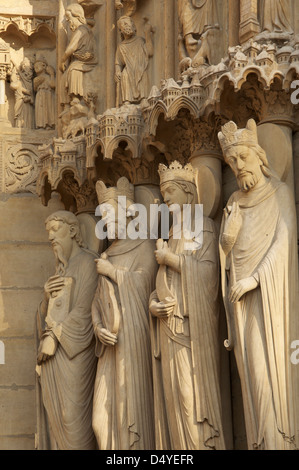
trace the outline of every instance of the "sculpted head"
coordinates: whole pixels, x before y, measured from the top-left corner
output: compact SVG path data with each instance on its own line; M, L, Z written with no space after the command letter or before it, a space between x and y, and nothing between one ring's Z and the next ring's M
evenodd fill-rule
M265 152L258 143L256 122L250 118L245 129L238 129L235 123L231 122L222 127L222 131L218 135L226 163L230 166L237 180L240 189L246 192L256 186L266 175L267 178L270 174L269 166Z
M82 6L74 3L74 4L69 5L66 9L65 14L66 19L68 22L71 30L74 31L81 25L86 23L86 21L84 11Z
M48 234L56 259L56 273L62 275L63 275L68 264L69 259L75 246L81 248L85 248L80 229L79 220L72 212L60 210L52 214L46 219L45 223Z
M21 73L23 73L29 78L31 78L33 74L33 71L32 64L29 58L25 57L22 61L20 65L20 69Z
M40 56L41 57L37 57L36 61L34 63L34 70L37 75L38 75L45 71L48 65L47 61L44 57Z
M137 30L135 25L131 17L127 16L123 16L118 20L117 24L118 28L119 29L121 33L122 39L125 39L130 38L136 35Z
M184 203L194 205L198 203L198 196L196 184L196 176L197 174L194 168L189 164L183 167L179 162L175 161L170 164L169 168L162 164L159 165L160 185L160 190L165 203L169 207L174 204L177 204L182 211Z
M106 223L107 229L108 239L113 239L120 238L120 235L124 236L126 230L126 226L123 226L122 222L125 218L121 215L125 215L126 225L133 218L128 214L127 209L134 204L134 187L126 177L121 177L117 182L116 187L107 187L103 181L99 180L96 184L96 190L99 204L101 208L102 220Z

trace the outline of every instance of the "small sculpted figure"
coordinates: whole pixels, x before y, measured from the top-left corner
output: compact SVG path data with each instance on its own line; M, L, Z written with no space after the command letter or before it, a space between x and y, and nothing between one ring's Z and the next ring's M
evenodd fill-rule
M15 126L19 128L26 128L30 129L34 128L34 105L33 82L33 68L30 60L25 57L18 68L13 63L13 67L11 75L10 86L15 95L14 116L15 122Z
M149 59L153 54L153 47L151 35L153 31L152 26L147 22L145 28L145 39L136 35L136 27L131 17L127 16L123 16L118 21L118 27L121 33L122 41L117 48L115 60L115 81L117 85L117 92L116 105L121 106L122 104L139 103L148 96L148 82L147 71L149 63Z
M38 57L34 64L34 69L36 76L33 81L34 90L36 94L35 101L35 124L37 128L51 129L55 127L55 100L53 91L55 90L55 72L53 68L47 64L47 60L43 57Z
M61 92L62 104L68 104L72 98L76 97L80 99L86 98L88 93L85 82L85 75L93 70L97 62L96 57L96 48L94 35L87 23L82 5L77 4L71 4L66 9L65 13L66 19L69 24L72 35L69 43L63 55L60 67L63 74L61 86Z
M180 27L179 40L179 45L180 59L183 60L187 58L192 61L194 66L205 64L206 62L210 63L210 42L211 42L210 38L214 33L215 29L219 29L217 7L217 0L178 0L178 11Z

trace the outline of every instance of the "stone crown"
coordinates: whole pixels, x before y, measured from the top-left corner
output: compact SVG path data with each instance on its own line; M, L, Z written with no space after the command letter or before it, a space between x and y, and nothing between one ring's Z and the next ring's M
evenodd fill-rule
M233 146L239 145L250 146L258 144L257 129L256 122L250 118L245 129L238 129L237 125L232 121L229 122L223 126L221 132L218 133L218 137L220 142L221 147L224 153L228 149Z
M196 177L197 173L191 164L187 164L184 168L178 161L174 161L168 167L160 163L158 171L160 178L160 184L166 183L166 182L182 180L196 184Z
M124 196L130 201L134 202L134 186L129 182L127 178L123 177L118 180L116 187L107 187L103 181L99 180L96 184L96 189L99 205L107 202L110 200L117 200L119 196Z

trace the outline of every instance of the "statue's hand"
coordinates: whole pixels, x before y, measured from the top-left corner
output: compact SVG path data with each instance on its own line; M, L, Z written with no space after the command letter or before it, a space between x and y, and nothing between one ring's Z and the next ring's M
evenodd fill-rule
M60 65L60 69L62 73L63 72L64 73L66 69L66 64L63 60Z
M231 251L237 239L242 223L242 217L238 203L234 202L229 213L229 208L224 209L228 215L224 227L224 231L221 238L221 245L226 255Z
M61 291L65 284L65 281L63 277L57 275L50 277L44 286L44 290L48 301L50 297L55 295L55 292Z
M144 19L145 23L144 27L144 31L145 35L150 35L151 33L155 33L155 28L152 26L147 17L142 18Z
M176 302L174 299L170 301L166 303L167 302L158 302L155 300L150 301L149 309L152 316L159 318L168 318L173 312L174 308L176 304Z
M97 265L97 270L98 274L109 277L110 279L114 280L115 278L115 268L111 262L108 259L107 254L103 253L100 259L96 259L95 261Z
M156 260L159 265L163 265L166 264L165 261L167 254L171 253L167 242L160 239L161 240L157 240L157 250L153 253L155 253Z
M247 278L246 278L237 282L230 290L229 299L231 303L235 303L239 302L243 295L255 289L258 285L258 283L254 276Z
M55 75L55 71L53 67L48 65L46 68L46 72L50 75L53 76Z
M237 202L234 202L232 206L231 211L226 221L225 227L224 228L224 234L230 237L237 238L239 232L242 224L242 217L239 205Z
M40 364L48 359L54 355L56 351L57 347L57 340L50 335L49 335L47 336L46 336L42 339L39 347L37 359L37 363Z
M122 76L121 72L116 72L114 76L114 79L116 83L119 83L121 80L121 76Z
M106 346L114 346L116 345L118 340L116 335L112 333L108 330L104 328L97 328L97 334L98 338L101 342L103 344Z

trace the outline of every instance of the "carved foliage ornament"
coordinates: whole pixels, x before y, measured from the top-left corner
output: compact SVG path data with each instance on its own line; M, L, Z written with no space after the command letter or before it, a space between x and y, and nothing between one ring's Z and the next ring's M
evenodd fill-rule
M36 184L38 173L38 158L35 147L31 145L23 146L19 145L14 147L9 150L7 160L5 166L5 180L6 192L12 193L27 192L36 193Z

